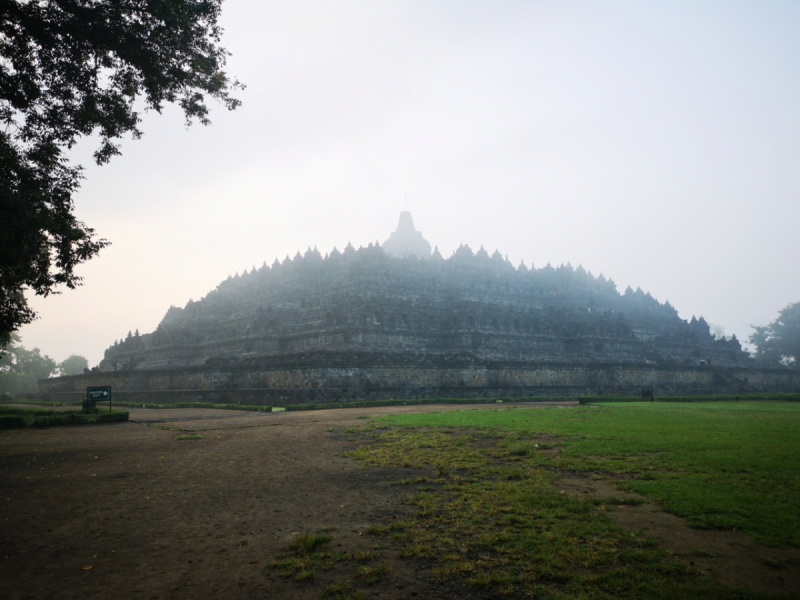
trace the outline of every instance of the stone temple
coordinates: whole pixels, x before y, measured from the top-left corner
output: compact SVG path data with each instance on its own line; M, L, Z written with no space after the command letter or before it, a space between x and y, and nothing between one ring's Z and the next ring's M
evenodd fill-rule
M324 257L315 249L230 277L200 300L169 309L153 333L129 335L106 350L99 372L48 381L45 392L79 394L85 385L113 385L118 399L157 395L163 401L215 400L270 404L410 397L472 397L640 393L644 387L662 394L795 390L800 384L784 375L756 369L736 339L714 339L704 318L682 320L675 309L639 289L619 292L613 281L572 266L516 267L499 253L462 246L446 259L416 231L410 213L402 212L397 230L380 246L335 248Z

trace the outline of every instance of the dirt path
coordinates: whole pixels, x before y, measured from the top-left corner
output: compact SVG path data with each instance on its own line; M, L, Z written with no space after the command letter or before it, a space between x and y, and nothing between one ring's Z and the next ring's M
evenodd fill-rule
M473 590L431 583L422 563L397 559L398 549L388 540L362 535L368 527L386 524L408 513L403 501L410 489L392 483L411 474L398 470L361 470L355 462L340 456L348 444L346 435L330 433L334 428L364 425L364 417L407 412L472 410L480 407L451 405L371 408L287 413L238 413L208 409L155 410L131 409L131 423L100 426L0 431L0 598L226 598L319 598L321 586L352 580L359 565L348 563L318 574L314 586L285 580L266 566L298 533L324 530L333 537L332 550L349 553L373 551L391 575L378 585L361 587L367 598L482 598ZM177 440L186 434L204 436L200 439Z

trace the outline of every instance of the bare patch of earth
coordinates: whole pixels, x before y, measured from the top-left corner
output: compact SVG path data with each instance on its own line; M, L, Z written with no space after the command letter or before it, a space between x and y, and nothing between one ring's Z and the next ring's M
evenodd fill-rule
M665 512L657 505L649 503L612 505L607 509L619 524L629 529L641 531L686 564L707 572L729 587L764 592L773 592L785 594L797 593L800 588L800 549L789 549L766 547L756 542L741 532L691 529L682 518ZM642 501L642 496L618 489L614 484L614 479L600 476L582 476L570 475L558 479L555 483L558 489L570 495Z
M129 409L134 422L96 426L1 431L0 440L0 597L9 599L120 598L319 598L324 586L345 583L368 598L483 598L484 593L455 584L438 585L428 577L429 563L398 558L402 546L390 537L369 537L366 530L410 516L404 501L412 490L396 482L421 475L407 470L364 470L342 455L349 445L348 436L330 429L364 425L363 417L403 413L498 408L495 404L385 407L285 413L245 413L208 409ZM662 544L733 585L785 591L797 588L797 555L760 547L741 535L689 530L679 520L647 505L616 510L623 525L645 530ZM344 559L328 571L316 570L313 580L300 582L282 577L269 566L297 534L323 532L333 538L329 550L347 555L374 552L370 566L389 568L386 575L370 585L357 577L362 564ZM610 483L574 477L560 480L565 493L622 494ZM774 572L762 562L773 556L787 564ZM734 573L749 568L751 576ZM203 438L179 440L181 435Z

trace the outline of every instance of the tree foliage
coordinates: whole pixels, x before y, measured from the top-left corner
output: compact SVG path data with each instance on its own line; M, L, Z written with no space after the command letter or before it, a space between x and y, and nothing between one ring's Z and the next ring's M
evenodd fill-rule
M42 355L38 348L28 350L20 344L20 339L16 334L12 334L10 343L2 349L3 351L0 357L0 393L8 393L12 395L23 393L32 393L37 391L37 380L45 378L58 373L57 363L47 355Z
M88 368L88 361L85 357L78 355L71 355L59 364L59 368L62 374L67 376L74 375L83 374L84 369Z
M217 23L222 0L0 0L0 237L4 243L0 255L0 344L9 342L11 332L36 318L23 297L26 288L43 297L56 292L59 285L73 288L82 282L74 268L98 253L109 242L96 238L94 230L75 218L73 196L80 184L81 168L68 162L62 154L84 136L98 134L100 142L93 158L101 165L120 152L117 140L129 134L134 138L141 137L139 110L161 111L166 102L180 105L187 121L209 124L207 98L214 98L231 110L240 103L229 94L241 85L224 74L227 52L219 45L221 30Z
M800 369L800 302L788 305L780 311L777 320L765 326L753 326L754 330L749 339L756 348L755 356L758 361L768 365L785 365Z

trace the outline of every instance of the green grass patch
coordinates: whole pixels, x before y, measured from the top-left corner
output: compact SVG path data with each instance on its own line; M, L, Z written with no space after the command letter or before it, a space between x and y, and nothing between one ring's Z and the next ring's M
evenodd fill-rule
M561 451L554 453L534 449L522 462L529 465L571 471L634 475L634 479L618 484L621 489L638 493L661 505L665 510L686 518L694 527L744 531L760 542L770 545L800 547L800 462L796 458L800 453L800 405L782 402L740 402L736 403L650 403L591 405L568 410L528 410L468 411L386 417L380 421L410 427L457 427L492 430L509 436L508 454L519 455L519 444L533 446L538 436L558 436Z
M332 569L337 563L348 559L348 554L327 551L326 548L334 538L330 535L305 533L294 537L284 551L276 556L276 559L270 562L266 567L276 570L279 575L299 581L307 581L314 578L316 571Z
M382 525L374 525L366 528L363 532L367 535L378 536L385 536L389 534L389 527Z
M368 565L361 566L356 573L355 578L368 585L373 585L383 580L388 574L390 570L388 566L384 564L372 566Z
M183 434L185 435L180 435L175 438L177 441L196 440L201 440L205 438L206 437L200 434Z
M503 431L513 437L513 444L532 444L539 435L558 435L561 445L559 453L532 452L525 462L560 470L634 475L633 479L619 484L621 489L638 493L661 505L665 510L686 518L694 527L744 531L763 544L793 547L800 547L800 460L800 405L783 402L740 402L703 404L685 403L667 404L651 403L595 405L568 410L538 410L476 411L388 417L388 422L414 427L427 426L453 426Z
M356 562L361 563L367 563L371 562L379 557L379 553L373 549L368 551L359 551L352 554L351 559Z
M366 530L365 534L392 537L405 543L400 557L434 561L431 576L437 581L460 580L489 595L530 594L540 582L557 583L568 597L654 597L652 590L667 589L691 595L691 571L656 548L645 537L620 530L594 503L559 494L552 486L554 473L532 464L522 469L501 444L486 446L482 435L454 435L433 429L394 429L384 433L369 431L375 440L349 454L369 467L411 467L437 472L428 479L439 484L440 491L415 493L407 501L416 508L413 518ZM599 574L616 574L605 583L598 578Z
M328 597L340 598L347 595L350 590L350 586L349 582L344 581L337 584L330 584L324 587L320 595L323 598L330 598Z
M334 552L329 549L334 538L323 530L316 533L304 533L292 538L284 550L276 555L275 559L266 565L266 569L275 570L280 576L300 582L314 583L318 571L330 571L335 568L334 577L341 576L343 570L350 570L350 581L342 581L325 585L319 594L323 598L349 599L354 600L368 597L360 590L353 589L353 585L371 586L381 582L388 576L390 569L386 564L371 564L381 556L377 548L349 553Z
M91 413L84 413L80 411L59 411L43 409L8 407L0 407L0 428L43 427L71 425L82 425L123 422L127 422L130 414L126 411L120 411L116 410L111 412L96 411Z
M606 506L641 504L640 498L582 498L558 493L553 480L563 472L626 474L619 488L638 493L687 518L695 526L743 530L763 543L792 547L800 544L800 463L794 459L800 450L800 406L787 403L644 403L543 410L505 409L391 416L379 420L391 426L387 431L366 427L362 433L367 442L349 454L368 468L419 468L436 489L416 492L408 500L416 509L412 518L364 531L369 535L393 537L403 543L402 557L433 561L432 578L443 581L457 579L490 595L529 595L535 597L728 598L761 596L735 592L690 568L640 534L621 529L602 508Z
M337 567L350 567L355 569L352 580L363 585L373 585L383 580L389 574L389 567L385 565L374 565L368 564L379 558L380 554L374 550L363 551L351 553L332 552L328 549L334 537L321 532L315 533L304 533L293 538L282 552L277 555L265 568L277 571L280 576L293 579L300 582L313 582L318 571L329 571ZM352 589L351 583L347 581L325 585L320 592L320 597L355 600L368 597L361 591Z

